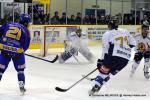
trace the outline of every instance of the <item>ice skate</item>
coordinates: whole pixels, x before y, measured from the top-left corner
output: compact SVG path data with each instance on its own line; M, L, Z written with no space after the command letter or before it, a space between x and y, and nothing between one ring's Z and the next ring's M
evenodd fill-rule
M27 90L23 87L25 86L21 87L20 88L21 95L24 95L26 91Z
M19 82L19 86L21 94L22 95L24 95L26 91L26 90L24 86L24 82L22 81Z
M149 79L150 77L149 72L144 72L144 75L146 79Z
M91 90L90 89L88 93L90 97L91 96L92 96L96 93L98 93L101 87L101 86L96 85L94 86L93 86Z

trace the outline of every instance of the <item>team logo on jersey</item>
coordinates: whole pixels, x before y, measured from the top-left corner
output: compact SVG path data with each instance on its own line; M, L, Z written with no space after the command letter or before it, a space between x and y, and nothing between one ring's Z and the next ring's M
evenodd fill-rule
M146 45L142 42L138 44L138 49L142 52L146 51Z

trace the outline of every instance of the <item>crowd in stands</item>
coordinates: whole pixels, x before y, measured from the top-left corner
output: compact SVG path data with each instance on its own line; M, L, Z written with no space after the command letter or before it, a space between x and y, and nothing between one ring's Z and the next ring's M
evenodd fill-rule
M84 16L86 17L82 18L82 13L78 12L76 15L72 15L69 17L67 17L65 12L61 13L63 14L61 15L60 16L58 11L55 11L54 16L51 16L51 20L50 17L50 15L49 14L41 15L37 15L36 19L35 17L34 20L34 24L67 24L65 23L69 24L78 25L82 24L87 25L96 25L94 24L102 25L106 25L111 17L110 15L102 16L98 16L96 20L96 18L95 15L86 15ZM123 23L125 25L134 25L135 23L135 17L131 16L124 16L123 20L122 17L122 16L123 15L119 14L115 16L119 19L119 23L121 24ZM140 20L140 18L136 17L136 24L140 24L144 21L146 21L150 23L150 16L144 15L144 16L143 20ZM50 19L50 21L48 20Z
M50 14L44 14L44 12L40 12L36 9L33 9L34 16L33 17L33 24L37 25L46 24L61 24L65 25L66 23L70 25L78 25L82 24L87 25L93 25L97 24L98 25L106 25L108 22L111 16L110 15L102 16L98 16L97 19L96 19L95 15L85 15L84 19L83 17L82 19L82 13L78 12L76 15L66 16L66 14L64 11L61 16L58 11L55 11L53 16L50 16ZM135 23L135 17L131 16L124 16L123 20L122 17L122 16L123 15L119 14L115 16L119 19L119 23L121 24L123 23L125 25L134 25ZM142 23L144 21L148 21L146 22L150 23L150 16L144 15L144 16L143 20L139 20L141 19L137 17L136 19L136 23L137 25ZM4 22L12 21L13 19L13 17L9 15L5 15L4 18L5 19L0 19L0 24L2 24ZM19 13L16 13L15 11L14 16L14 21L17 22L19 18ZM32 10L29 6L28 11L28 12L32 17Z

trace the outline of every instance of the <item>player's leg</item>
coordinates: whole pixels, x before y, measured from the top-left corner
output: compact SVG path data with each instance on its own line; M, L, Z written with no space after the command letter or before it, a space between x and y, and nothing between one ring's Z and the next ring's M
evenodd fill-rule
M88 61L93 62L94 62L94 56L93 55L87 47L80 47L79 51Z
M69 48L71 49L60 54L59 59L59 63L63 63L70 58L71 58L71 56L75 54L78 50L77 49L73 47L74 48Z
M13 58L12 58L14 65L15 68L17 72L18 81L20 90L23 94L26 90L24 86L25 86L25 76L24 72L25 66L25 58L24 54L20 54L20 55Z
M150 52L146 52L144 55L144 60L145 58L144 62L145 60L144 70L143 68L144 72L144 75L146 79L149 79L150 77L149 71L150 65Z
M89 92L89 96L93 95L98 92L99 92L99 91L104 83L108 81L110 79L110 75L109 71L110 69L104 65L103 65L99 67L99 73L93 82L93 84L92 88Z
M106 62L106 59L103 60L99 59L97 61L97 67L99 71L99 73L93 82L93 84L92 88L89 92L89 96L94 95L97 91L98 93L103 84L109 80L110 78L110 72L109 74L110 68L108 66L104 65L104 62Z
M133 76L140 63L142 58L143 58L143 53L135 53L134 60L134 65L133 63L132 68L130 73L130 77L134 77Z
M11 59L11 58L5 55L0 54L0 81L1 81L3 74L7 68L9 63Z
M89 92L89 95L93 95L94 93L99 91L103 84L107 82L110 78L110 75L115 75L120 71L127 65L128 61L128 60L118 57L114 57L109 56L105 57L105 58L101 66L99 63L99 65L96 65L101 67L98 67L99 71L99 74L94 81L94 84L92 88Z

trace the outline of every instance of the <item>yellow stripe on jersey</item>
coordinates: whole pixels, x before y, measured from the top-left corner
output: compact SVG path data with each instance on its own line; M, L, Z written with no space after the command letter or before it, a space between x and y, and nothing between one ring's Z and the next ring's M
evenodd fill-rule
M18 48L6 45L0 43L0 49L1 49L13 52L19 53L23 53L24 52L23 48Z

